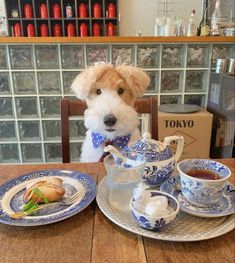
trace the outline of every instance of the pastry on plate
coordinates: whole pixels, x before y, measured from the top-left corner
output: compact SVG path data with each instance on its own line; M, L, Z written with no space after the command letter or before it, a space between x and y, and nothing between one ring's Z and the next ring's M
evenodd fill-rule
M24 202L27 202L32 201L39 204L42 203L54 202L62 198L65 193L65 191L63 187L62 186L63 180L59 178L55 177L51 178L45 179L44 180L38 181L32 185L30 185L26 188L26 192L24 193L23 198Z

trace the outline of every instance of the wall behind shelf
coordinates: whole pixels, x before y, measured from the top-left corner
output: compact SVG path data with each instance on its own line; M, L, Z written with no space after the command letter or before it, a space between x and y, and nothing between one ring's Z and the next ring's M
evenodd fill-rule
M128 5L126 0L119 0L119 10L121 15L121 19L119 27L120 35L123 36L132 36L136 34L140 30L143 36L154 36L154 29L155 19L158 13L162 10L161 5L157 2L164 2L160 0L150 0L146 1L142 0L128 0ZM196 22L199 24L202 15L202 11L203 1L201 0L187 1L189 0L172 0L174 1L168 1L173 3L168 6L173 10L171 13L179 18L182 17L187 22L193 8L196 10Z
M140 30L143 36L154 36L154 29L155 19L158 13L162 11L163 0L150 0L146 1L142 0L128 0L128 5L126 0L119 0L119 9L121 16L120 27L120 36L132 36L136 34ZM196 9L196 22L199 26L202 16L203 10L203 0L196 0L192 1L184 0L169 0L169 9L173 11L171 13L179 18L183 18L186 24L188 22L192 9ZM232 11L234 23L235 11L235 5L234 0L221 0L221 9L223 16L229 18ZM209 15L210 17L214 9L215 0L209 0Z

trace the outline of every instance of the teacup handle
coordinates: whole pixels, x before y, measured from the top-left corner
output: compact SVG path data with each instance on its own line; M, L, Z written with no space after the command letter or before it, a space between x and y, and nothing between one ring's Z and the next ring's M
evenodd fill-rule
M182 136L169 136L164 138L164 142L162 142L166 145L169 145L170 147L170 143L173 141L177 141L177 147L175 155L175 161L178 162L180 158L183 151L184 145L184 137Z

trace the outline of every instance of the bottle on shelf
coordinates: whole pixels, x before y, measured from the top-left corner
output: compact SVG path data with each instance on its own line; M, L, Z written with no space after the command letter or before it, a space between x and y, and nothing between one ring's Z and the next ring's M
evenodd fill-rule
M79 14L79 17L82 18L87 18L87 12L86 5L84 3L80 3L82 4L79 4L79 10L78 8L79 13L78 11Z
M189 22L187 28L187 34L185 35L190 36L197 36L197 26L195 20L195 10L192 10L191 13L191 17L190 15Z
M197 33L198 36L208 36L210 33L210 23L208 18L207 9L204 9L201 21L200 21Z
M115 27L113 23L109 22L107 25L107 36L115 36Z
M176 34L175 26L174 17L172 16L167 16L166 20L165 29L165 34L163 35L168 36L175 36Z
M221 27L222 25L222 15L220 7L220 0L216 0L215 8L212 14L211 23L211 35L214 36L218 36L222 35Z
M56 19L61 18L61 8L59 4L58 3L54 3L56 4L53 4L52 10L53 18Z
M33 14L32 7L30 4L25 4L24 7L24 17L29 19L33 18Z
M31 23L30 22L27 26L27 36L30 37L35 37L35 32L34 25Z
M93 6L93 17L96 18L101 18L101 5L99 3L95 3Z
M16 23L13 28L14 36L15 37L21 37L22 36L21 31L21 27L20 23Z
M44 19L48 18L48 16L47 5L44 3L43 2L40 6L40 18Z
M161 15L157 17L156 17L154 29L154 35L157 36L165 36L166 19L166 16L167 15L163 14Z
M99 23L94 23L92 29L92 35L95 36L100 36L100 27Z
M40 36L43 37L47 37L48 35L48 26L45 24L41 24L40 27Z
M76 35L75 32L75 27L73 23L68 23L67 28L67 36L70 37L74 37Z
M57 24L56 23L53 27L53 36L57 37L61 37L62 35L61 25Z
M115 18L116 16L116 7L114 3L109 3L108 6L107 13L107 17L110 18Z
M185 36L185 28L184 21L181 17L177 22L176 31L176 35L179 36Z
M88 35L88 28L86 23L81 23L80 28L80 36L83 37L87 37Z
M73 16L73 11L72 7L70 3L69 2L66 6L66 17L68 18L72 18Z

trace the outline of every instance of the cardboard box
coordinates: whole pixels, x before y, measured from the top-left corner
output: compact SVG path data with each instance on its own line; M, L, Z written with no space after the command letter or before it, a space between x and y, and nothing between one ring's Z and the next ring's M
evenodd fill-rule
M159 141L163 141L165 136L178 135L182 135L185 141L184 145L184 149L180 159L195 158L209 158L212 127L212 123L213 115L210 113L202 109L201 111L193 113L183 114L168 113L160 111L158 113L158 123ZM172 149L175 150L176 148L176 143L172 143Z

